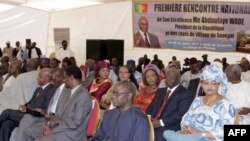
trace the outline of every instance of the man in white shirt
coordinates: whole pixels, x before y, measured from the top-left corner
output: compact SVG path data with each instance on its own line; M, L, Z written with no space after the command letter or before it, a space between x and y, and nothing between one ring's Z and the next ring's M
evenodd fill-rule
M250 90L250 83L246 81L242 80L241 79L241 74L242 70L240 66L241 65L235 64L231 65L229 65L225 71L229 82L228 84L228 88L227 92L225 96L231 101L233 105L237 110L241 110L244 107L250 107L250 94L249 96Z
M25 73L18 75L18 76L10 87L6 88L2 91L0 93L0 113L4 110L8 108L11 109L16 109L20 106L19 105L27 102L31 99L33 90L34 92L38 85L37 82L37 70L39 63L37 59L30 59L27 64L27 73Z
M68 49L68 44L66 40L63 40L62 43L62 47L61 47L57 50L56 51L56 58L61 61L66 57L74 57L74 55L73 51L69 48Z
M4 47L3 52L3 54L5 54L10 58L12 58L13 47L11 45L10 41L7 41L6 43L6 47Z

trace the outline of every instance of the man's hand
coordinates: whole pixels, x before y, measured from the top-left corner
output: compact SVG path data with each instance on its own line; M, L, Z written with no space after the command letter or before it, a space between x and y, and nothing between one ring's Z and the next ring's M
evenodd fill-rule
M25 113L26 111L26 106L24 105L20 105L19 107L19 111Z
M47 125L45 125L41 127L41 135L43 136L47 136L51 134L52 133L52 129Z
M45 114L44 117L47 121L50 121L55 119L56 118L55 115L51 115Z
M137 47L139 45L141 38L142 37L135 34L134 37L134 43Z
M45 115L47 113L42 109L40 108L36 108L35 111L39 112L41 115Z

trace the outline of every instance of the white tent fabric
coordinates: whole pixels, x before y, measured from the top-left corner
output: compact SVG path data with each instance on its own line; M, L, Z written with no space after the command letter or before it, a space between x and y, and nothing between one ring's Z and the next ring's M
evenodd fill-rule
M181 50L159 49L133 48L132 13L132 1L125 1L123 2L111 3L100 5L86 7L63 11L49 13L30 8L19 7L6 11L0 13L0 30L1 36L0 41L0 45L3 49L7 40L11 41L13 46L16 40L20 40L24 44L24 39L29 38L37 42L38 47L40 47L43 53L48 56L53 52L55 52L56 44L54 40L54 28L70 28L70 48L74 51L78 64L83 64L86 59L86 39L124 39L124 61L131 59L137 59L147 53L149 58L153 58L154 53L160 57L166 65L170 61L173 55L177 56L177 59L181 61L186 57L197 57L197 59L201 59L202 54L208 54L209 56L208 60L211 61L216 58L228 57L228 63L235 63L243 57L247 56L246 54L231 52L233 53L222 53L202 51L185 51ZM13 22L3 20L14 15L10 13L16 13L20 17L10 20ZM24 11L25 14L21 15Z
M45 53L47 52L47 40L48 36L47 36L50 13L45 11L35 9L26 7L13 7L13 8L0 12L0 36L1 34L0 43L0 47L3 49L6 45L6 41L10 41L11 42L11 46L15 47L15 42L19 40L22 44L23 47L25 44L25 39L33 39L31 40L37 42L37 46L41 48L42 52Z
M86 39L123 39L125 44L125 50L133 49L132 34L132 13L131 6L132 8L131 2L120 2L118 3L113 3L88 7L52 13L51 16L49 31L49 38L48 42L49 52L53 52L54 50L53 28L57 28L70 27L70 46L75 54L79 64L84 63L86 58Z

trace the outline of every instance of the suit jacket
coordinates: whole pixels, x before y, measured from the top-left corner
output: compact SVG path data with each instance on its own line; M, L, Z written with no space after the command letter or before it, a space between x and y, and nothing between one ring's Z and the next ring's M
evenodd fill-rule
M49 84L49 85L45 87L42 91L39 92L39 88L36 89L30 101L25 104L27 106L34 109L36 108L40 108L46 111L49 103L54 94L55 90L56 92L56 88L53 84Z
M161 48L158 37L150 33L148 33L148 39L150 43L150 47L157 48ZM140 47L146 47L146 44L144 40L139 31L135 34L135 36L140 38L140 41L138 45Z
M81 86L80 86L72 96L71 98L69 92L68 95L63 95L58 104L58 108L55 115L56 119L52 121L51 122L52 131L53 133L45 138L48 140L55 140L72 141L70 140L79 141L87 141L87 138L85 132L89 118L90 113L92 106L92 101L91 97L87 91L86 89ZM65 103L66 100L66 105Z
M176 130L174 131L180 130L180 123L184 114L186 113L194 98L194 96L181 85L179 85L171 95L168 100L167 103L164 108L160 117L161 120L163 121L164 125L163 127L155 128L155 141L165 141L163 138L163 131L168 130ZM149 115L154 116L160 107L167 92L167 88L159 88L156 93L156 96L146 110L146 113Z
M197 90L197 89L199 85L200 81L200 79L198 78L194 79L192 79L189 81L188 90L191 91L191 92L194 96L195 98Z

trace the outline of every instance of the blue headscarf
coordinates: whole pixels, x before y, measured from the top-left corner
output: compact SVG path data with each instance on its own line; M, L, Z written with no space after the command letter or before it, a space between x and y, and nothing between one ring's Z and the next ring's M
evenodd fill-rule
M203 71L200 76L199 75L200 80L211 80L221 84L221 93L219 94L223 94L222 95L226 93L227 91L227 85L228 81L226 76L222 69L223 68L221 68L216 64L212 63L211 65L205 67Z

